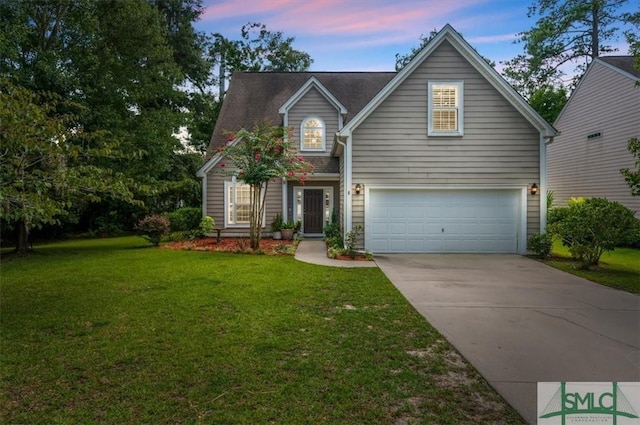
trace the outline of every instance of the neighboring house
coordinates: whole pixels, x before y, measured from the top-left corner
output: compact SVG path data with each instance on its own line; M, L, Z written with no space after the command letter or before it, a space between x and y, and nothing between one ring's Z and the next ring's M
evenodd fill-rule
M364 228L359 247L375 253L394 252L476 252L525 253L527 237L544 227L546 216L545 197L530 194L534 182L542 194L546 189L544 164L546 147L556 134L555 129L536 113L516 92L451 26L447 24L404 69L397 73L234 73L204 163L197 175L203 179L203 211L229 234L246 232L248 218L237 211L247 211L241 195L246 188L239 182L220 173L221 156L215 150L227 141L222 132L252 127L255 122L267 118L274 123L292 127L301 153L316 165L315 174L303 185L290 180L270 185L267 200L266 229L275 214L280 213L286 219L301 220L303 235L319 236L335 208L344 233L360 225Z
M640 80L640 73L633 68L634 59L630 56L599 57L591 63L559 115L554 125L560 132L548 149L548 187L554 194L554 204L561 205L572 197L598 197L620 202L640 215L640 197L631 197L631 191L619 170L623 168L634 169L634 159L627 149L628 140L633 137L640 138L640 87L636 87L636 81Z

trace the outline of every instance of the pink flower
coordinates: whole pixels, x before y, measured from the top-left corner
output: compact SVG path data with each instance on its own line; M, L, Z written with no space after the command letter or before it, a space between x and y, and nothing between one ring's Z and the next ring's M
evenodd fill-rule
M280 146L276 146L275 148L275 152L278 154L282 153L281 152L281 148Z
M299 156L298 159L301 163L302 162L304 161L304 158L301 156Z
M234 133L230 133L228 137L228 141L233 141L236 137Z
M295 173L293 171L289 171L288 174L290 177L293 177Z
M244 172L241 168L238 172L239 176L240 175L244 174Z
M255 160L258 161L260 160L261 156L259 153L256 153L255 156Z
M223 162L223 163L220 164L220 167L223 168L227 165Z

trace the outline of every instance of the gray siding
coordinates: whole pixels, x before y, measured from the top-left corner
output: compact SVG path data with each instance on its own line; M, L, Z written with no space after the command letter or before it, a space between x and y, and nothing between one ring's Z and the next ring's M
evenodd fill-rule
M333 145L333 136L339 129L338 111L317 89L312 87L289 111L288 120L288 126L292 127L294 140L298 143L298 147L300 150L300 126L303 120L310 116L318 116L324 120L326 127L326 148L325 152L302 152L306 155L329 155Z
M207 176L207 198L206 203L207 215L215 219L216 228L223 229L229 229L223 235L248 234L248 228L229 227L225 227L224 206L224 181L231 181L231 178L212 171ZM266 232L270 232L270 225L275 215L282 212L282 183L280 179L276 179L269 182L267 191L266 208L266 216L263 224L263 228Z
M640 89L636 88L634 80L606 67L598 62L594 62L586 77L575 91L561 116L556 123L556 127L561 133L548 148L548 184L550 189L554 191L555 205L562 205L572 197L602 197L620 202L640 214L640 198L631 196L630 190L619 170L623 168L634 168L634 159L627 149L628 138L640 137ZM600 131L603 136L588 140L586 136Z
M445 40L354 132L353 137L353 182L369 184L426 185L451 184L469 185L490 184L512 184L529 185L534 182L539 183L539 132ZM427 137L427 89L429 80L462 80L464 84L464 137ZM539 197L528 196L527 224L529 234L539 231ZM353 197L353 225L364 224L364 195Z
M303 184L295 181L288 182L287 195L287 208L288 214L287 216L289 220L293 220L294 212L294 204L295 198L294 187L311 188L324 187L326 188L331 187L333 190L333 208L339 211L341 202L340 185L338 181L307 181Z

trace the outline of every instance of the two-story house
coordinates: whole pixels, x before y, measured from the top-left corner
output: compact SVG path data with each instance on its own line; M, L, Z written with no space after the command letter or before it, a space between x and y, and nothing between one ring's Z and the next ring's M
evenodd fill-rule
M267 195L266 226L278 212L286 219L302 222L302 233L306 236L319 236L335 210L344 233L359 225L364 226L359 248L374 252L498 252L525 253L527 237L544 227L546 216L545 197L535 193L545 191L545 152L556 131L527 104L515 91L451 26L447 25L398 73L318 72L286 73L234 73L204 163L197 175L203 179L203 213L212 216L227 234L243 234L248 228L247 187L235 178L216 172L222 158L216 149L227 141L224 132L247 128L264 119L292 128L300 152L315 165L315 172L304 185L286 180L270 185Z

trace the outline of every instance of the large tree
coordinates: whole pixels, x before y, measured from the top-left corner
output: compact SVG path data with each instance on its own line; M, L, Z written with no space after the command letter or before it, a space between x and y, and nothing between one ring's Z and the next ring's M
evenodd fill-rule
M133 189L137 198L149 205L167 205L169 200L181 196L175 192L182 187L189 192L183 196L191 198L194 184L198 184L192 171L191 160L185 160L181 143L175 136L180 126L188 124L190 100L184 89L185 83L200 84L209 77L210 64L203 58L204 36L194 31L191 25L201 12L200 1L158 0L29 0L7 0L0 3L0 65L5 75L16 84L40 93L51 92L83 106L78 112L76 121L88 132L107 131L123 153L123 157L103 157L97 165L112 172L125 174L138 184ZM119 208L120 202L105 198L99 208L93 206L91 213L102 214ZM64 112L64 105L57 105L58 113ZM130 217L129 221L133 223L137 217Z
M86 132L71 114L60 115L55 113L62 102L53 94L47 98L3 80L0 83L0 215L5 224L17 229L16 251L27 252L29 231L47 224L59 224L62 219L72 213L74 205L79 202L98 201L105 196L110 196L132 203L131 183L123 176L112 172L97 165L102 157L116 155L116 146L107 139L105 132ZM66 102L67 109L75 107Z
M308 70L313 61L309 54L293 47L295 37L285 37L282 31L270 31L265 24L250 22L241 27L241 38L236 40L230 40L219 34L213 34L213 42L210 54L212 59L219 66L218 78L224 81L229 79L232 72L237 71L266 72L298 72Z
M204 153L209 143L212 130L217 119L231 75L235 71L266 72L295 72L308 70L313 61L308 53L294 48L295 37L286 37L282 31L270 31L265 24L250 22L241 27L239 39L228 38L219 33L209 34L206 40L206 60L210 67L211 72L206 85L194 85L195 89L189 94L190 100L189 110L191 114L189 118L190 145L196 150Z
M503 72L508 81L528 100L534 92L547 87L572 86L582 74L592 59L600 55L617 51L611 44L620 35L619 26L623 23L633 23L632 14L620 12L622 8L629 0L534 0L528 11L527 17L538 17L534 27L519 34L517 42L523 44L524 53L505 63L506 67Z

